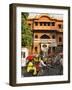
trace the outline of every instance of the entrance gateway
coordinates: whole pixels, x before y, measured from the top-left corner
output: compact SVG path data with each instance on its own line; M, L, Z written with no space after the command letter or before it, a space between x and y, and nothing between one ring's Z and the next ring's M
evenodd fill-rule
M55 48L57 45L56 40L54 39L41 39L41 51L42 51L44 56L48 56L49 49L50 49L50 53L53 53Z

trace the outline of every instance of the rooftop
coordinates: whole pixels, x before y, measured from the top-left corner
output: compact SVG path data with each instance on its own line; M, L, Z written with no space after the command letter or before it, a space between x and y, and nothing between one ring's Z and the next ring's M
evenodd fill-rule
M42 16L46 16L50 18L51 19L58 20L62 21L63 19L63 15L53 14L46 14L48 13L44 14L46 13L38 14L36 14L32 13L34 14L29 14L28 19L38 19Z

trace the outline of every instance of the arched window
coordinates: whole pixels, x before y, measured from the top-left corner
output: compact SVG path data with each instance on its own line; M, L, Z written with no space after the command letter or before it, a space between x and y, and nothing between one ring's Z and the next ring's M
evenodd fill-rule
M40 37L42 39L49 39L51 38L47 35L45 34Z

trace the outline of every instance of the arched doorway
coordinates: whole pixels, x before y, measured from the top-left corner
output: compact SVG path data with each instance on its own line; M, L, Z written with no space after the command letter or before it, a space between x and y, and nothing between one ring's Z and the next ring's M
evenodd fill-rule
M49 44L48 43L48 39L50 39L50 36L49 36L45 34L40 37L41 41L40 47L41 51L43 54L43 56L47 56L48 54L48 50Z
M45 34L41 36L40 39L49 39L51 38L47 35Z

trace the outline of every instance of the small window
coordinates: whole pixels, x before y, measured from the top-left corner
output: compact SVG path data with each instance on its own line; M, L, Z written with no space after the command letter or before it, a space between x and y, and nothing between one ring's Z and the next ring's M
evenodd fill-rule
M58 24L59 29L62 29L63 28L62 24Z
M57 25L60 27L58 28L61 28L61 24Z
M46 26L46 22L44 22L44 26Z
M48 26L50 26L50 22L48 22Z
M51 22L53 27L54 25L55 27L55 22Z
M37 47L35 47L35 51L37 52Z
M62 42L62 37L59 37L59 42Z
M40 26L42 26L42 22L40 22Z
M35 22L35 26L38 26L38 22Z
M31 26L31 24L27 24L30 26Z
M38 35L35 35L35 38L38 38Z
M55 35L53 35L52 38L55 39Z

